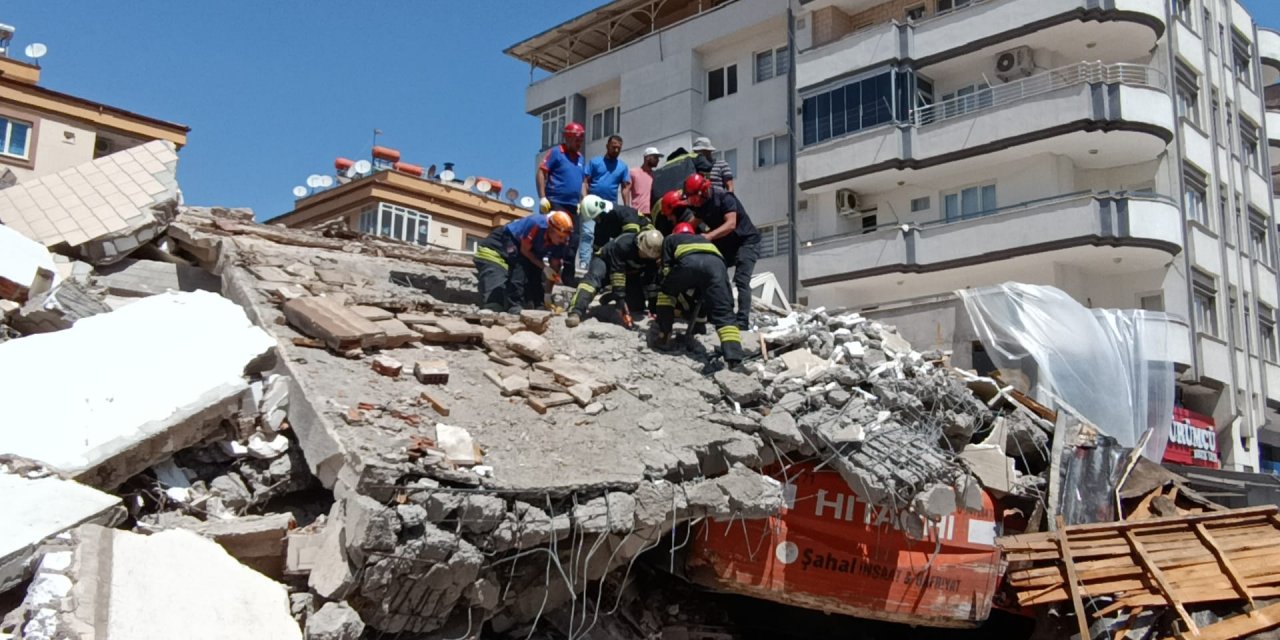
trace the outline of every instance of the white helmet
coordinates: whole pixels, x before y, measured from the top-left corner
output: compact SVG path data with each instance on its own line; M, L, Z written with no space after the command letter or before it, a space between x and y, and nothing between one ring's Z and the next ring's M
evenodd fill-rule
M638 250L641 257L650 260L658 258L661 252L664 237L660 232L654 229L649 229L638 234L637 239Z
M614 204L596 195L587 195L581 202L578 207L578 215L585 220L593 220L600 215L606 212L611 211Z

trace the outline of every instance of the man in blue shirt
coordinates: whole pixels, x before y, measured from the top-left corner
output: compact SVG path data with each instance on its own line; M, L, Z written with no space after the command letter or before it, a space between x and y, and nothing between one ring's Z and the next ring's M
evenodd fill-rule
M477 270L478 286L483 308L500 312L519 313L521 309L533 309L545 301L546 286L556 281L562 262L571 255L567 245L572 229L572 220L566 212L554 211L549 214L533 214L497 228L477 246L474 262Z
M553 211L563 211L569 214L573 222L573 232L568 245L572 251L577 251L581 226L578 216L577 207L583 195L585 162L582 152L585 131L581 123L571 122L564 127L562 144L552 147L544 156L536 173L536 183L543 214ZM563 268L563 277L565 284L572 286L576 284L573 260L567 260Z
M610 203L617 203L620 187L624 198L623 204L631 206L630 186L631 182L629 168L619 157L624 142L620 136L614 135L607 138L605 155L593 158L587 165L582 188L582 196L595 195ZM594 232L594 220L581 220L581 243L577 246L579 270L584 272L592 259Z

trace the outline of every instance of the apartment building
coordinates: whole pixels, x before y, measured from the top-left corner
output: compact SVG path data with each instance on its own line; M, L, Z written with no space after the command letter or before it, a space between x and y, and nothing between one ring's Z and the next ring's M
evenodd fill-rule
M734 188L764 237L757 273L772 271L781 283L789 282L790 150L787 113L792 53L788 46L787 3L777 0L616 0L509 47L505 53L530 65L532 78L525 95L525 111L536 118L542 133L539 152L560 142L560 132L567 121L582 122L587 129L586 156L603 155L606 138L615 132L626 140L622 157L631 167L639 167L643 148L654 146L666 154L678 148L690 149L695 138L708 136L735 172Z
M153 140L168 140L179 148L186 144L188 127L50 89L40 85L41 67L10 57L14 27L0 24L0 184L10 184L58 172L115 152L139 146Z
M810 304L862 309L900 324L918 346L953 349L958 366L973 366L984 358L951 291L1012 280L1057 286L1087 306L1164 310L1177 318L1167 329L1183 407L1213 419L1218 435L1218 455L1228 468L1259 470L1280 443L1280 357L1277 346L1276 211L1272 135L1280 137L1280 113L1266 111L1262 88L1280 78L1280 34L1258 28L1237 0L800 0L795 8L797 98L802 110L797 136L799 279Z

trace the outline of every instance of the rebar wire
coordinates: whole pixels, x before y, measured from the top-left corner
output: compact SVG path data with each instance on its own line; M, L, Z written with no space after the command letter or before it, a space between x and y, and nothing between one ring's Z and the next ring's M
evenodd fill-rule
M470 638L473 627L473 607L467 606L467 612L468 624L467 631L461 636L457 638L451 638L446 640L466 640Z

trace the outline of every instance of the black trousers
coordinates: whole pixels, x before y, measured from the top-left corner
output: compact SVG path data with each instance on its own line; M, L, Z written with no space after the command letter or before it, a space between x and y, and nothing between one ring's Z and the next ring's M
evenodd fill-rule
M629 310L634 314L642 312L646 304L643 279L639 273L629 274L610 271L605 260L598 256L594 256L588 270L578 284L574 295L570 303L570 312L584 317L587 309L598 293L606 285L613 287L614 298L625 300Z
M477 270L479 290L482 308L499 312L519 313L523 309L540 309L543 304L542 269L531 263L521 255L511 256L499 256L501 254L485 252L485 257L478 256L474 261Z
M568 241L569 252L573 257L562 261L561 272L562 284L566 286L576 286L577 282L576 269L577 258L581 235L581 220L577 212L577 207L576 203L572 205L552 202L552 211L564 211L570 215L573 223L573 230Z
M740 334L734 313L734 302L724 261L720 258L711 254L686 255L677 266L672 269L662 281L657 314L659 330L670 334L674 320L675 301L680 295L692 292L696 305L700 305L701 311L716 328L726 360L743 360ZM689 318L690 327L697 318Z
M737 293L737 303L735 317L735 324L742 329L749 329L752 306L751 280L754 274L754 270L759 257L759 242L739 246L732 254L726 254L726 262L734 267L733 286Z

